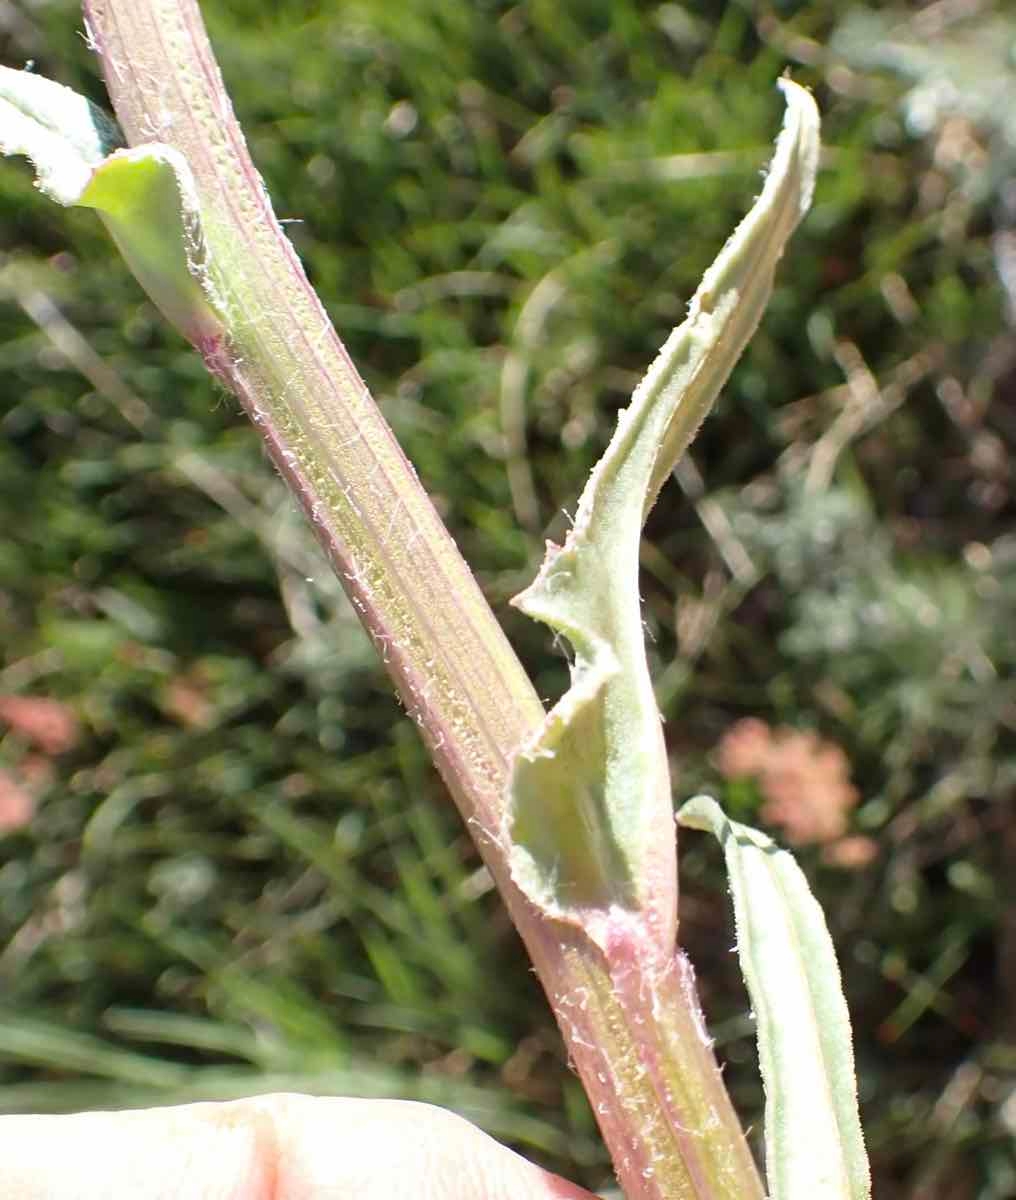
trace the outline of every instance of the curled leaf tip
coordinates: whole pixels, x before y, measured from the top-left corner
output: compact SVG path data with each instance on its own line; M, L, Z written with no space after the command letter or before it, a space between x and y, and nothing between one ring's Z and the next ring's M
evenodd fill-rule
M64 205L75 204L88 182L92 171L106 155L124 143L116 122L90 101L67 87L29 71L0 67L0 154L26 156L35 167L37 187L52 199Z
M811 205L819 163L820 141L820 121L817 107L810 91L786 76L776 82L787 103L787 111L781 141L792 147L800 160L799 218L804 218ZM774 170L782 148L778 143L773 165Z

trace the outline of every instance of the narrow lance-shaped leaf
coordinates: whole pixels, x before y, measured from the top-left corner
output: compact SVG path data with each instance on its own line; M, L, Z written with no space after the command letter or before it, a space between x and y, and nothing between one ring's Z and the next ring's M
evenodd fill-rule
M712 832L723 846L733 900L738 952L756 1019L760 1064L766 1095L765 1130L767 1176L771 1200L869 1200L869 1170L859 1118L849 1018L833 946L820 908L794 859L762 833L728 819L714 800L701 795L687 802L677 814L680 825Z
M31 73L0 67L0 154L27 156L35 166L39 190L62 205L93 208L99 213L136 277L168 319L202 350L216 346L224 334L206 257L197 199L187 162L178 151L157 143L126 150L116 124L91 102L64 86Z
M676 851L667 760L645 655L638 589L639 540L645 513L713 403L763 313L784 246L810 203L818 157L818 115L810 93L788 81L781 81L788 109L763 192L703 278L684 323L672 333L620 418L609 448L591 475L564 547L551 546L535 582L514 601L522 610L566 637L574 650L571 687L549 715L538 735L516 758L511 787L512 870L517 883L546 913L580 924L603 947L634 914L643 921L658 950L669 955L676 935Z

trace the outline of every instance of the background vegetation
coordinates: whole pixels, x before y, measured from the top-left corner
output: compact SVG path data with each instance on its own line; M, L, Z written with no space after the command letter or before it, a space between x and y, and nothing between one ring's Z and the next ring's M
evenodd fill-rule
M203 6L235 104L276 205L353 355L547 697L561 690L565 664L544 633L505 605L532 578L546 536L558 535L627 395L750 198L781 113L774 81L788 64L821 101L827 149L814 209L786 259L767 321L649 526L644 555L645 617L680 799L703 787L798 848L835 930L854 1019L865 1120L880 1198L1000 1200L1016 1193L1016 915L1010 898L1016 862L1016 543L1014 517L1016 244L1016 25L1006 4L944 2L891 12L882 4L416 0L412 3L209 0ZM593 1122L520 948L450 804L340 593L237 409L152 310L87 212L61 212L35 195L26 166L0 170L0 822L0 1110L166 1102L276 1088L418 1097L454 1106L527 1153L596 1188L610 1180ZM684 838L682 929L744 1119L760 1127L752 1032L734 963L719 856L693 836ZM72 2L0 3L1 57L103 97Z

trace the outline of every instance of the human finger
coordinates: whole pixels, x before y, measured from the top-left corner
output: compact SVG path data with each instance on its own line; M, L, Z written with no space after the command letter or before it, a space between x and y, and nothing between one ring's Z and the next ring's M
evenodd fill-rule
M0 1120L0 1193L24 1200L256 1200L461 1200L592 1200L590 1194L514 1154L457 1115L433 1106L400 1101L366 1100L281 1094L219 1104L203 1104L115 1113L7 1117Z

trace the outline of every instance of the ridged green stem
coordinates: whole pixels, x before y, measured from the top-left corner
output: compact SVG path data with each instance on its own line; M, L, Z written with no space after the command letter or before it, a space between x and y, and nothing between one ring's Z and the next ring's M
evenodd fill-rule
M547 919L523 898L509 878L503 840L506 784L512 755L543 721L543 707L465 564L346 353L277 221L233 115L195 0L86 0L84 10L118 118L130 144L164 141L186 155L197 185L213 277L227 313L227 337L198 346L211 370L234 391L261 432L270 456L302 505L444 777L526 943L597 1116L628 1200L760 1200L762 1188L703 1030L689 968L681 956L664 960L637 941L620 938L609 963L580 932Z

